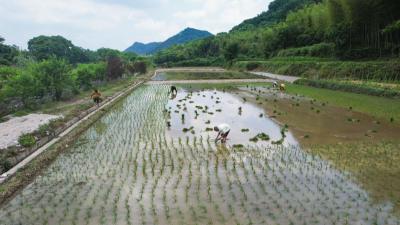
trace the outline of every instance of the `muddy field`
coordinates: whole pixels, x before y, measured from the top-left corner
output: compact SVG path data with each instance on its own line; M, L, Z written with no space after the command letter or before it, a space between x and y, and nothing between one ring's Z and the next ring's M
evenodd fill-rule
M274 101L276 95L272 94L265 102L272 101L272 106L260 102L261 98L253 93L267 94L265 90L257 90L247 87L233 91L198 89L181 89L178 95L172 98L168 95L169 85L147 85L138 89L117 105L78 139L74 145L29 186L3 207L0 212L0 224L400 224L400 219L393 214L394 203L390 201L375 202L359 184L354 176L350 173L337 170L330 162L302 150L300 143L305 139L316 138L312 134L292 132L292 125L276 119L284 111L271 108L281 100ZM229 122L233 128L227 147L214 143L215 133L209 130L219 122ZM313 113L323 115L324 111L321 104ZM254 140L257 135L265 133L269 138ZM276 116L271 116L267 110L275 111ZM365 132L374 128L365 127ZM353 115L354 119L365 119Z

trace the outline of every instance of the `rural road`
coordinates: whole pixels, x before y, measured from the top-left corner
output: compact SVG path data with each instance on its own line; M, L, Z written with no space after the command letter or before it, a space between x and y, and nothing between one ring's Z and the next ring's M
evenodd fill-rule
M302 79L299 77L283 75L274 74L266 72L249 72L256 75L265 76L265 77L277 80L279 80L287 82L292 83L299 79Z

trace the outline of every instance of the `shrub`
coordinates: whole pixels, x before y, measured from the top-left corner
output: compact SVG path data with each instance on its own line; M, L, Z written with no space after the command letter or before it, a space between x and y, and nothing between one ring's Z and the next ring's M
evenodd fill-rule
M38 130L39 134L42 136L47 136L47 135L50 130L50 125L48 124L44 124L40 126Z
M11 163L8 159L4 158L1 158L0 161L0 172L4 172L7 171L12 168L12 164Z
M250 62L246 65L246 69L250 71L253 70L257 69L260 65L259 63L255 62Z
M111 80L116 79L122 77L122 76L124 72L124 66L122 61L120 57L116 56L112 56L108 58L107 65L107 78Z
M18 140L19 144L24 147L31 147L36 144L36 140L34 136L31 134L24 134L20 136Z
M277 56L279 57L298 56L302 56L323 57L334 57L335 55L335 44L331 43L321 43L313 45L298 48L294 48L284 49L278 52Z

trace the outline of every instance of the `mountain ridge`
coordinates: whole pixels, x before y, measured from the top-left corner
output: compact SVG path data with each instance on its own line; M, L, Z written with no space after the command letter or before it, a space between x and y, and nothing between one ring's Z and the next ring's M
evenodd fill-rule
M150 55L162 50L170 47L174 45L187 43L188 42L205 38L212 36L214 35L210 33L210 32L202 30L200 30L188 27L183 30L177 34L161 42L152 42L146 43L136 42L125 50L125 52L132 52L136 53L140 55Z

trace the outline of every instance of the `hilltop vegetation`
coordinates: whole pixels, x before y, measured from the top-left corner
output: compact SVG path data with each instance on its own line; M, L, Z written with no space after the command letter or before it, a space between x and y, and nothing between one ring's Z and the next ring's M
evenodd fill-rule
M9 46L4 44L4 39L0 38L0 116L26 108L32 109L41 104L51 101L67 100L78 94L82 90L87 90L91 88L102 86L108 82L116 80L138 73L145 73L149 62L133 53L121 52L117 50L103 48L96 51L87 50L73 45L72 42L60 36L41 36L31 39L28 43L28 51L23 51L14 46Z
M207 31L204 31L191 28L187 28L175 35L169 38L163 42L153 42L146 44L141 43L139 42L135 42L132 46L125 50L127 52L132 52L141 55L146 55L153 54L160 51L164 49L166 49L172 46L186 43L192 41L201 39L212 36L212 34Z
M317 1L295 0L287 1L277 0L271 3L268 11L251 20L246 21L228 33L222 33L212 37L167 49L156 54L155 63L166 66L183 65L230 65L233 61L254 60L262 61L277 56L301 56L348 60L376 59L386 57L399 57L400 51L400 2L379 0L374 1L356 0L333 0Z
M232 31L244 31L252 28L272 25L278 22L284 21L287 15L290 11L294 11L304 7L306 5L314 3L318 3L323 0L277 0L272 2L268 7L268 11L266 11L255 17L244 21L238 25L233 28Z

